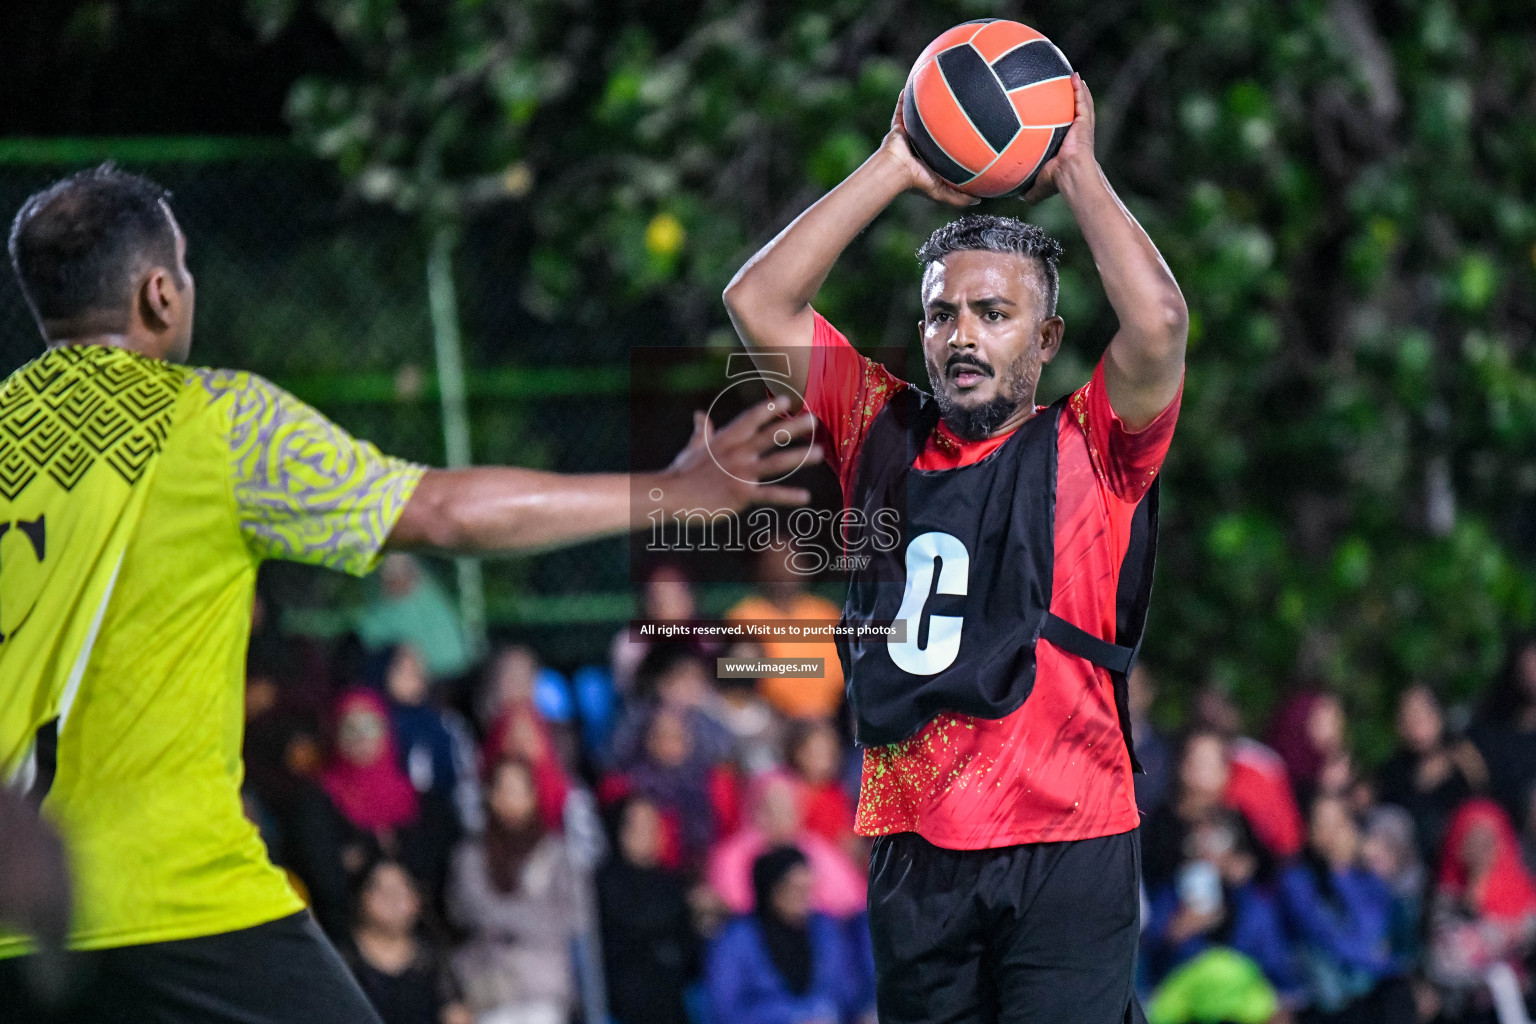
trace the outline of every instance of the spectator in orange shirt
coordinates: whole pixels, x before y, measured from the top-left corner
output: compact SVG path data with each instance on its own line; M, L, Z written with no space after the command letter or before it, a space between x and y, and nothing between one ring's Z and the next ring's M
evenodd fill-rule
M790 564L791 548L787 542L779 540L764 550L759 560L760 591L743 599L726 613L726 621L792 620L837 623L842 616L839 605L805 590L805 578L796 572ZM765 639L760 642L765 656L771 658L823 658L824 674L819 678L787 678L767 677L759 680L759 689L765 699L781 713L791 718L827 718L837 714L843 698L844 680L835 642L809 643Z

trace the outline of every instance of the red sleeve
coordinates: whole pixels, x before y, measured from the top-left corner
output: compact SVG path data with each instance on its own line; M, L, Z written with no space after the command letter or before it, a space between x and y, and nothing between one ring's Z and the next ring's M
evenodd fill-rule
M1129 431L1110 405L1104 378L1104 366L1101 358L1089 383L1072 395L1068 403L1072 416L1085 433L1093 466L1101 481L1123 502L1139 502L1153 482L1167 454L1175 428L1182 397L1182 382L1178 393L1164 410L1147 426L1139 431Z
M1276 857L1287 858L1299 853L1305 843L1305 828L1294 795L1284 775L1268 776L1241 762L1233 761L1228 783L1223 795L1227 805L1243 814L1259 841Z
M709 772L707 787L709 798L715 817L715 834L717 838L732 835L741 827L742 796L740 780L734 771L722 765L715 765Z
M819 421L828 463L839 476L845 497L850 494L860 446L874 418L894 394L907 385L879 364L859 353L833 325L818 313L814 315L813 350L805 393L806 406Z

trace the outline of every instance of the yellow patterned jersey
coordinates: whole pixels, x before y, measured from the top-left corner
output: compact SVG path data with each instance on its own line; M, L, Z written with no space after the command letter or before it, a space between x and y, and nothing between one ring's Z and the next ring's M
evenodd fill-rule
M240 805L244 665L257 568L269 557L306 562L360 574L369 571L423 471L353 438L308 406L255 375L173 365L109 347L80 346L53 349L0 383L0 771L16 785L29 785L38 730L57 724L57 765L43 808L65 837L77 891L71 946L94 949L216 934L274 920L301 907ZM23 939L0 935L0 957L25 951Z

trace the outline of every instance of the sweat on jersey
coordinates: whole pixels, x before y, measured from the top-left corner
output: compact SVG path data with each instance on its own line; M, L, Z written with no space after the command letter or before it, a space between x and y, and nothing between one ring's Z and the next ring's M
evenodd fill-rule
M57 719L57 769L42 808L66 839L76 891L70 947L96 949L218 934L275 920L303 907L243 811L240 795L246 649L258 566L268 558L295 560L361 574L370 570L424 470L354 439L310 407L251 373L186 367L103 346L70 346L52 349L0 383L0 779L25 778L37 730ZM0 958L28 951L26 939L0 933Z

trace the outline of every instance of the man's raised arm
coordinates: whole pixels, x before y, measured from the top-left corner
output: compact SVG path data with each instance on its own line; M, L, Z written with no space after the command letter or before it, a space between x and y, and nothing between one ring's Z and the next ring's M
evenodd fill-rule
M1182 383L1189 313L1176 281L1150 238L1114 193L1097 162L1093 149L1094 112L1092 96L1078 75L1073 75L1077 114L1056 156L1043 169L1026 199L1034 202L1059 190L1072 211L1094 258L1105 290L1120 324L1105 356L1105 378L1111 407L1131 431L1149 425L1177 394Z
M543 550L628 532L647 524L632 522L631 495L637 492L666 514L697 509L738 511L752 504L804 505L811 496L802 488L753 482L780 477L802 464L803 448L787 449L775 435L787 429L792 438L804 438L814 422L807 413L784 421L763 403L744 412L723 428L715 429L702 412L695 413L693 437L668 468L654 473L569 475L509 467L480 467L452 470L430 469L423 475L386 541L390 549L431 549L462 554ZM806 459L819 462L822 452L814 447Z
M973 205L976 200L947 186L913 154L900 123L900 103L895 120L879 149L852 174L776 236L744 265L724 291L724 302L739 335L752 353L777 352L789 357L792 387L802 395L806 389L813 335L812 301L843 249L901 193L914 189L951 206Z

